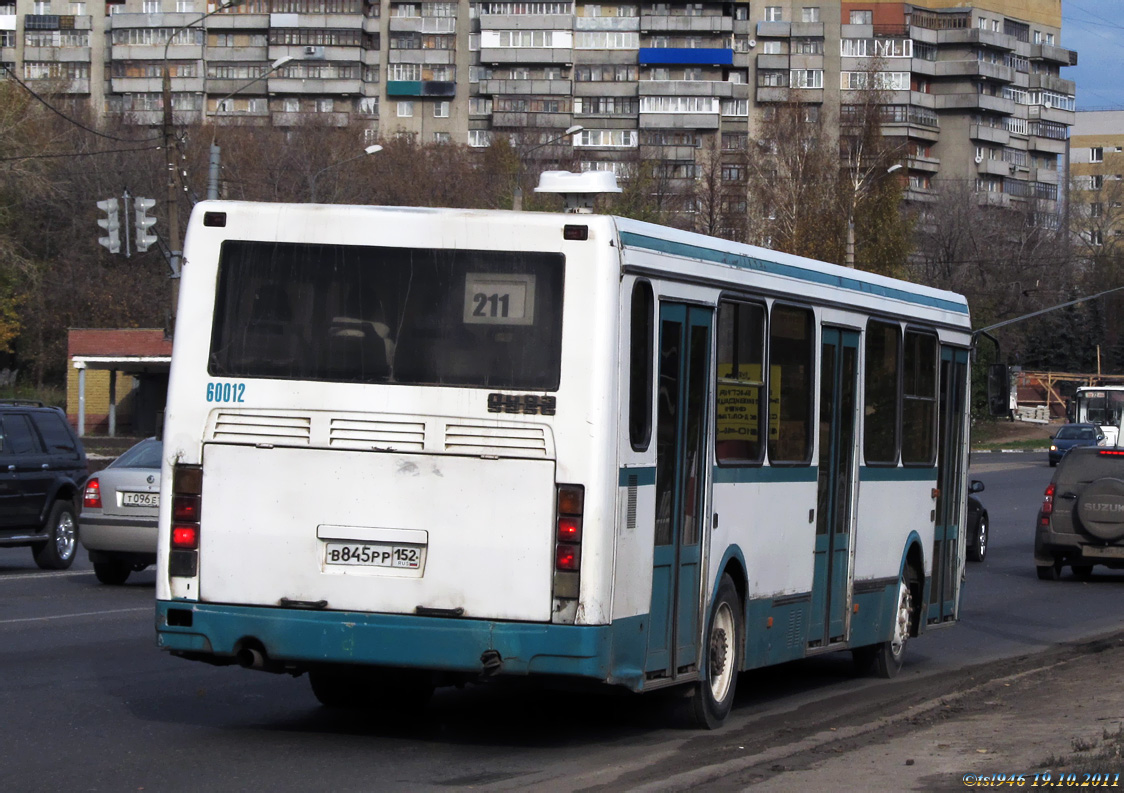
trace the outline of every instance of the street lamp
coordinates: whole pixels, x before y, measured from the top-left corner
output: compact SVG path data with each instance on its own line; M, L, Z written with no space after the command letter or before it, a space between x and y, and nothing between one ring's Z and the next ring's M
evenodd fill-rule
M210 153L207 188L207 200L214 200L219 198L219 182L221 167L221 148L216 144L217 128L217 120L213 130ZM291 61L296 60L294 56L287 55L275 60L267 70L217 101L215 107L215 111L212 115L217 117L220 113L224 102L250 86L264 79L270 74Z
M845 255L845 265L850 268L854 268L855 264L855 243L854 218L859 198L863 188L869 182L863 181L854 189L849 209L846 246ZM894 173L902 168L902 164L895 164L888 167L884 173L888 174Z
M523 198L522 179L525 162L524 157L537 150L555 143L567 137L574 135L583 131L584 127L580 125L574 125L569 127L561 134L542 143L536 145L519 154L519 164L516 184L513 193L513 203L512 207L514 211L521 211Z
M320 175L327 171L338 167L378 152L384 148L380 145L374 144L366 147L362 153L335 163L330 164L314 173L311 179L311 203L316 203L317 189L317 181Z
M229 0L186 24L171 30L164 48L162 67L162 115L163 139L168 177L167 200L169 266L171 270L171 303L168 326L165 331L169 336L173 335L177 307L182 253L178 206L179 176L173 153L173 122L171 80L169 61L170 45L180 33L214 15L241 4L244 0Z

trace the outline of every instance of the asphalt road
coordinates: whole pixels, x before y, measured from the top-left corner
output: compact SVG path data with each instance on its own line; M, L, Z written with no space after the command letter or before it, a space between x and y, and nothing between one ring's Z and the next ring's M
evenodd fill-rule
M536 688L521 682L440 691L427 711L407 718L320 709L305 680L185 662L158 651L153 643L153 572L135 574L124 588L100 587L84 557L67 573L40 573L27 549L0 549L0 779L8 790L270 790L428 790L470 786L489 789L655 788L690 786L694 769L718 766L753 743L756 750L800 740L801 735L866 718L875 699L883 712L912 699L918 681L944 680L953 688L962 675L977 678L1009 666L1006 660L1119 629L1123 574L1097 570L1092 581L1039 582L1032 561L1033 520L1051 471L1041 454L991 454L973 457L973 475L987 485L981 496L992 520L992 545L985 563L969 565L961 624L911 641L903 674L895 681L853 677L848 654L837 654L741 675L736 708L725 729L709 734L680 729L667 715L673 696L613 696Z

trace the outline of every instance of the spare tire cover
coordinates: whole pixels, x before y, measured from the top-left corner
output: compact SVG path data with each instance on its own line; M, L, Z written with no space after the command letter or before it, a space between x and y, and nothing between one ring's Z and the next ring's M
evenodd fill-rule
M1095 538L1106 541L1112 541L1124 537L1124 480L1113 478L1102 478L1088 485L1079 497L1076 508L1077 516L1083 529Z

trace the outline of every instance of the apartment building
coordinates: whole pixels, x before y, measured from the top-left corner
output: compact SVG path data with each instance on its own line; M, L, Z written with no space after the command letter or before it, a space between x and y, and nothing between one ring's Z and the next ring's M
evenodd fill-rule
M1091 255L1111 255L1124 249L1124 110L1078 111L1070 140L1069 159L1073 186L1071 211L1072 219L1071 227Z
M143 125L161 124L161 77L169 69L176 123L258 124L285 127L310 123L355 128L368 139L405 134L421 142L448 141L486 147L496 134L510 135L525 149L559 138L572 125L583 131L534 155L554 158L564 144L585 169L618 170L631 160L657 160L668 178L690 181L715 141L729 155L743 151L778 103L798 101L813 121L835 126L855 110L856 96L872 79L885 96L884 133L902 142L911 200L926 200L942 179L969 180L986 204L1002 206L1031 199L1057 204L1059 164L1074 117L1074 83L1063 78L1061 68L1076 63L1077 53L1061 48L1061 0L978 0L968 7L954 0L834 2L767 0L711 2L552 1L246 0L224 11L202 0L0 0L0 60L31 87L89 101L97 111ZM285 55L294 59L255 81Z

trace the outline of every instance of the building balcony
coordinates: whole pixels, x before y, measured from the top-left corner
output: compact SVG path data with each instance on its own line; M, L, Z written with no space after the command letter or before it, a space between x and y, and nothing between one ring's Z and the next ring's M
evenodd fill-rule
M909 61L911 71L915 74L931 77L936 76L938 68L938 62L934 61L917 58L913 58Z
M273 61L286 56L290 56L298 60L308 60L346 62L358 63L365 49L357 46L325 46L310 47L302 45L275 45L271 44L268 48L268 60ZM315 54L310 53L309 50L313 50Z
M756 68L762 70L787 70L790 68L789 55L785 54L756 54Z
M1010 208L1011 204L1011 195L999 192L978 192L976 195L978 205L982 207Z
M432 97L453 98L456 93L456 83L452 81L436 81L432 80L410 81L386 81L386 94L388 98L397 97Z
M251 62L264 63L269 61L269 49L266 45L257 47L207 47L204 52L204 59L208 62Z
M576 82L569 88L561 93L567 94L572 93L576 97L597 97L601 96L612 97L638 97L638 82L621 82ZM516 91L503 93L517 93L524 94L537 92Z
M577 88L581 83L573 84L568 80L546 80L542 79L516 80L507 79L501 80L481 80L478 84L478 93L482 95L504 95L565 96L570 95L572 90L577 95ZM597 91L590 95L604 95L602 91ZM602 86L602 82L590 85Z
M1043 44L1031 45L1029 57L1032 59L1038 59L1045 60L1064 65L1075 66L1078 62L1078 53L1074 51L1051 45Z
M1043 152L1056 155L1064 154L1067 148L1068 141L1032 135L1028 139L1027 147L1029 151Z
M391 17L388 21L388 31L393 32L416 32L426 34L454 34L456 30L457 19L453 17Z
M963 28L937 31L937 45L987 46L1008 51L1015 51L1018 46L1018 40L1014 37L997 32L978 28Z
M912 156L907 159L907 169L933 174L938 172L940 168L940 159L935 157Z
M975 141L982 141L995 143L1003 145L1007 145L1010 140L1010 132L1005 129L978 124L974 124L969 127L969 138Z
M569 65L573 63L573 56L574 50L570 48L523 48L509 47L507 48L481 48L479 57L480 63L496 65L505 64L548 64ZM391 51L392 63L395 51Z
M784 103L791 102L806 104L823 104L824 89L793 89L788 87L758 86L756 90L755 101L759 103L772 102Z
M935 63L935 77L962 77L969 78L980 77L1010 83L1014 82L1016 74L1014 68L1002 65L971 59L951 61L939 61Z
M639 117L639 129L679 129L702 130L715 130L719 128L720 118L720 113L707 114L693 113L662 113L656 112L650 113L640 112Z
M1045 106L1031 105L1028 109L1029 119L1055 122L1071 126L1075 123L1075 111L1063 110Z
M357 13L329 14L270 13L268 26L272 28L304 28L327 29L362 29L364 16Z
M90 79L82 79L67 80L59 79L50 79L44 80L28 79L24 82L35 92L41 94L74 94L81 95L90 93Z
M640 17L573 17L573 31L601 31L624 32L636 32L640 30Z
M820 22L815 23L791 22L791 36L795 38L824 38L824 24Z
M733 21L731 17L723 15L701 16L679 16L648 14L641 14L640 19L640 30L644 32L657 33L710 33L714 34L729 33L733 32Z
M507 112L492 112L492 125L496 128L508 128L555 129L561 132L570 126L572 122L572 116L568 113Z
M756 29L756 36L759 38L789 38L791 31L791 23L787 22L776 22L758 21Z
M1044 74L1030 74L1028 77L1028 87L1032 89L1040 89L1052 91L1065 95L1074 96L1076 90L1074 81L1063 79L1054 75Z
M642 47L639 51L639 62L640 66L661 65L696 65L733 66L733 50L726 48L646 48Z
M110 49L110 59L116 61L163 61L165 56L165 47L161 45L112 45ZM203 48L202 44L186 45L180 45L174 44L167 49L167 57L169 61L182 60L198 60L202 58Z
M347 126L350 114L343 112L298 112L278 111L271 114L271 123L277 127L314 126L343 127Z
M224 112L220 114L208 114L206 119L215 126L228 127L254 127L267 126L270 122L270 115L268 111L261 112L235 111L233 112Z
M201 23L199 27L205 27L209 30L230 31L267 31L270 26L270 18L268 14L256 14L235 13L231 14L217 14L207 19L205 23ZM107 23L111 17L107 17Z
M1014 171L1014 165L999 159L989 159L985 158L975 164L977 173L981 174L1003 176L1005 177L1011 175Z
M261 96L267 94L270 90L267 85L267 80L263 79L255 82L250 82L253 77L240 79L220 79L206 78L204 92L211 97L224 97L235 94L240 97L247 96ZM119 90L114 86L114 93Z
M28 47L24 47L23 61L74 62L89 63L91 59L91 47Z
M935 203L937 196L931 189L927 189L916 187L907 187L903 193L903 201L910 203L924 203L928 204Z
M642 80L638 84L639 88L638 92L640 96L695 96L729 98L748 98L748 85L719 81Z
M139 126L159 126L163 124L163 110L130 110L121 113L128 123ZM177 126L187 126L201 123L204 117L202 110L182 110L173 112L173 124Z
M824 55L802 54L797 53L789 56L789 69L807 69L820 70L824 69Z
M480 14L479 19L480 31L499 30L573 30L575 17L569 14L556 14L552 15L534 14Z
M269 93L297 95L362 95L362 81L358 79L336 79L271 77L267 80Z
M1036 168L1033 173L1033 177L1034 181L1045 184L1058 185L1060 180L1058 169Z
M978 109L1010 115L1015 113L1016 106L1014 101L1000 97L972 92L968 93L944 94L933 95L935 100L935 110L969 110Z
M892 121L881 124L883 137L906 138L931 142L937 142L940 138L940 129L916 123L904 121L900 122Z
M115 77L110 79L112 93L160 93L162 89L162 79L158 77L131 77L119 78ZM174 76L171 80L171 89L173 93L202 93L204 89L204 81L202 77L183 78ZM246 80L233 81L244 86Z

